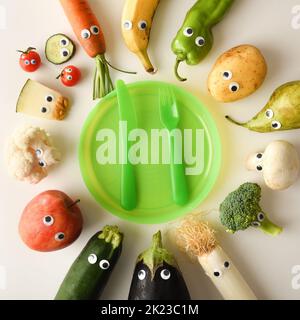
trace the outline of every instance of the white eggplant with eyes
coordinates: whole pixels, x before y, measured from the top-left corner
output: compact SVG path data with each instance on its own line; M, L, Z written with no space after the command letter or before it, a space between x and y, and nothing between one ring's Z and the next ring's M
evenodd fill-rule
M156 10L160 0L126 0L123 11L122 22L122 32L124 40L126 45L130 51L136 54L142 63L146 71L153 74L155 70L149 58L147 51L148 46L149 42L153 18Z
M277 190L283 190L288 188L295 183L299 176L300 164L299 156L297 151L293 145L285 141L274 141L267 146L264 152L258 153L253 153L249 155L246 161L246 166L248 170L262 172L266 184L270 189Z
M255 295L231 260L218 243L213 229L208 226L208 224L201 221L194 215L189 215L182 220L180 226L174 231L177 246L194 260L198 261L225 300L255 300L257 299Z

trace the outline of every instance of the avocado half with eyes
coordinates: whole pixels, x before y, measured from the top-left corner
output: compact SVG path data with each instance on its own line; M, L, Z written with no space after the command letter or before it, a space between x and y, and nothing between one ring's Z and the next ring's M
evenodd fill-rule
M56 65L59 65L67 62L74 56L76 51L76 47L74 43L70 38L63 34L55 34L48 39L45 46L45 55L48 61Z
M172 254L165 249L162 244L161 232L160 231L153 236L152 245L149 249L139 255L134 272L131 285L128 300L191 300L190 295L181 272L179 269L175 259Z

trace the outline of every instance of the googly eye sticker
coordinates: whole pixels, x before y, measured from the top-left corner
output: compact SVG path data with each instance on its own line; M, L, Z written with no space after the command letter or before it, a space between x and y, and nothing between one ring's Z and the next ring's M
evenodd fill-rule
M253 227L257 228L261 226L261 223L259 221L255 221L251 223L252 227Z
M54 99L53 95L49 95L45 96L45 101L51 103Z
M132 22L128 20L125 20L123 24L123 28L126 30L131 30L133 26Z
M49 108L45 106L43 106L43 108L42 106L40 110L42 114L45 114L49 113Z
M94 35L98 35L100 32L100 28L97 26L95 25L90 28L92 34Z
M43 168L45 168L47 165L47 163L43 160L39 160L39 166Z
M234 93L239 91L240 87L240 85L236 82L234 82L229 85L229 90Z
M60 45L63 47L65 47L69 45L70 41L68 39L64 38L60 40Z
M54 218L50 215L46 216L43 218L43 221L44 225L48 226L52 226L54 223Z
M104 270L105 270L109 269L110 265L109 261L104 259L105 260L101 260L99 263L100 268Z
M186 27L188 28L185 28L183 32L184 36L189 37L191 37L193 34L194 33L192 28L190 27Z
M147 22L144 20L140 21L138 24L138 28L141 30L146 30L147 26Z
M225 70L222 74L223 79L226 80L231 80L233 76L232 72L228 70L226 72Z
M161 278L164 280L169 280L171 276L171 272L167 269L163 269L160 274Z
M272 128L276 130L279 130L281 127L282 126L280 122L278 121L273 121L271 124Z
M43 150L39 148L35 150L35 153L38 158L41 158L43 154Z
M216 271L215 269L213 274L215 278L220 278L222 276L222 272L221 271L216 269Z
M84 39L89 39L91 36L91 32L87 29L83 29L81 32L81 37Z
M68 57L70 55L70 51L66 48L62 48L64 49L61 49L61 56L64 57Z
M264 221L265 217L265 214L263 213L258 213L257 218L259 222L260 222Z
M88 262L93 265L94 264L96 264L97 260L97 256L94 254L90 254L88 257Z
M65 234L62 232L60 232L55 235L55 240L58 241L63 241L65 237Z
M143 280L146 278L146 271L144 270L140 270L138 273L138 279L142 281Z
M272 119L274 117L274 113L272 109L267 109L265 114L267 119Z
M201 47L205 45L205 39L202 37L200 36L196 38L195 41L195 42L198 47Z

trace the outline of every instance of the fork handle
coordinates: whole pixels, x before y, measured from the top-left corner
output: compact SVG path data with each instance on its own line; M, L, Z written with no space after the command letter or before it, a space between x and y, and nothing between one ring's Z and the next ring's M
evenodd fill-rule
M170 160L171 176L171 180L173 199L176 204L181 205L185 205L188 201L189 196L188 195L188 190L185 172L185 167L183 163L179 164L175 163L175 161L176 157L175 157L177 150L175 146L175 140L174 142L171 136L170 137L170 154L171 162Z

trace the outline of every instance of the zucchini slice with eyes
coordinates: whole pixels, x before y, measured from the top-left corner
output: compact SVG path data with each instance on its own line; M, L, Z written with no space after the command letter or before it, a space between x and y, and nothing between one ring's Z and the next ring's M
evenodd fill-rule
M74 43L70 38L63 34L55 34L48 39L46 43L45 50L45 55L48 61L56 65L59 65L68 62L74 55L76 51L76 47Z
M139 255L132 280L128 300L189 300L191 299L184 279L172 254L167 251L162 244L161 233L160 231L153 236L152 245L149 249Z

